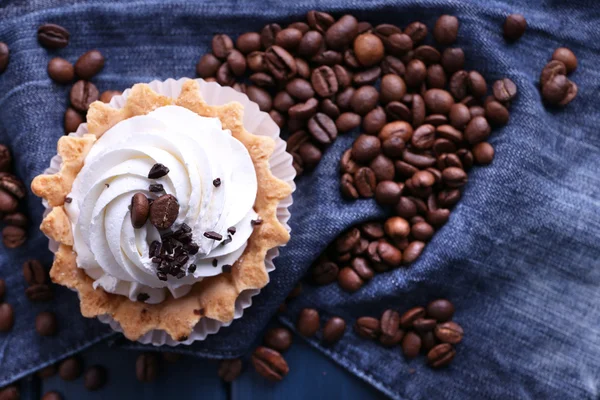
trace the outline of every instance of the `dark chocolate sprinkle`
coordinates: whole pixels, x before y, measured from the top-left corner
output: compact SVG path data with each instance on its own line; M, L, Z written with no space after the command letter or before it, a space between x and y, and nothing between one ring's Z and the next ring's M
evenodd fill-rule
M198 253L199 249L199 247L196 243L192 242L192 243L186 245L186 248L187 250L190 255L194 255Z
M150 244L149 252L149 256L152 257L157 257L161 254L162 248L162 243L156 240Z
M223 272L226 273L230 273L231 271L232 266L228 264L224 264L226 265L223 265Z
M157 179L166 175L169 173L169 169L165 166L163 164L157 163L156 164L155 163L149 172L148 175L149 180L150 179Z
M184 244L190 243L192 240L192 234L190 233L185 233L177 237L177 240Z
M164 191L163 185L161 184L150 184L149 189L150 192L160 192Z
M70 197L66 197L64 201L66 203L70 203L72 202L72 198Z
M217 260L216 258L212 260L212 265L213 267L217 267L218 263L218 258Z
M226 239L220 244L225 245L226 245L232 242L232 236L230 235L228 235L227 239Z
M179 279L180 279L186 276L186 274L184 270L181 270L176 274L176 278Z
M144 302L150 298L150 296L146 293L145 293L142 292L137 295L137 301Z
M217 178L213 180L213 184L215 187L219 187L221 185L221 181L220 178Z
M181 230L186 233L190 233L192 230L187 224L183 223L180 227L180 231Z
M204 232L204 236L207 238L215 240L222 240L222 235L216 232L212 231L207 231L209 232Z
M107 183L105 183L106 188L109 188L111 186Z
M167 275L164 273L159 271L158 273L157 271L157 278L162 281L167 281Z
M174 235L174 232L172 231L166 231L161 234L161 238L164 242L165 240L165 239L169 238Z
M189 260L189 256L185 255L181 255L176 259L176 263L180 265L182 265L186 264Z
M232 235L234 235L236 232L236 227L234 226L227 228L227 232L231 234Z
M162 262L162 258L160 257L153 257L152 260L153 263L157 263L158 264Z
M262 219L258 218L255 220L251 220L252 227L253 226L261 225L263 221Z
M194 273L197 267L195 264L191 264L188 268L188 273Z

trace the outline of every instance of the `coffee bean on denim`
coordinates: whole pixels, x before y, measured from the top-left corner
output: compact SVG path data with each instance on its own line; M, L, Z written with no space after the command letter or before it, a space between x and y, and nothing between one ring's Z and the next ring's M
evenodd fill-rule
M80 79L89 80L102 70L105 61L104 57L100 51L96 50L90 50L79 57L74 67L75 73Z
M345 332L346 328L346 322L342 318L333 316L328 320L323 328L323 341L328 344L333 344L337 342L341 339Z
M256 348L251 358L254 367L258 374L271 381L280 381L289 373L289 367L283 356L278 351L265 347L261 346Z
M456 41L459 27L459 23L458 19L454 16L447 15L443 15L438 18L435 24L433 31L433 35L436 41L437 42L442 45L450 45Z
M314 335L319 329L320 325L319 314L317 310L308 308L301 310L301 311L296 324L296 328L300 334L306 337L310 337Z
M282 327L272 328L265 333L264 340L265 345L280 352L283 352L290 348L293 340L292 334L290 330Z
M37 35L38 42L44 47L50 49L58 49L66 47L68 44L70 35L67 29L59 25L55 24L48 23L42 25L38 28Z
M514 41L520 38L524 33L526 29L527 25L526 19L523 15L519 14L512 14L507 16L504 22L503 31L505 39L510 41Z
M70 82L74 79L75 73L74 65L65 59L58 57L53 57L48 63L47 70L49 77L53 80L58 83L65 84Z
M0 74L2 74L6 69L8 65L10 57L10 53L9 48L7 44L3 42L0 42Z

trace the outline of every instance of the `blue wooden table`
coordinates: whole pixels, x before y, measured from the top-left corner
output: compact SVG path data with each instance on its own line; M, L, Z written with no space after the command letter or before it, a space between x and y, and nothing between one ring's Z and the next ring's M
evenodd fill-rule
M85 368L98 364L103 366L109 371L108 383L101 389L95 392L86 391L83 384L83 377L71 382L62 381L57 375L43 381L36 378L30 378L22 382L23 399L38 399L48 391L55 390L62 394L65 400L76 399L106 400L129 399L172 399L183 400L187 399L244 400L258 399L262 400L279 399L293 400L298 399L384 399L384 396L308 345L301 338L295 337L293 346L284 355L290 367L290 373L281 383L270 383L256 373L248 360L244 359L244 370L241 376L231 384L223 383L217 375L218 361L184 357L172 364L161 359L159 377L154 383L141 383L136 379L135 365L138 352L112 348L104 343L98 344L82 354Z

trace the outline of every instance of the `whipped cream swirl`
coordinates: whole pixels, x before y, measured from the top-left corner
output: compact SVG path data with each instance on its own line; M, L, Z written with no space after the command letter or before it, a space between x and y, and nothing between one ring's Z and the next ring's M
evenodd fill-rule
M219 119L202 117L184 107L166 105L144 116L138 116L122 121L106 132L94 145L85 159L84 166L76 178L69 196L72 200L64 206L72 224L77 263L94 281L94 288L101 287L108 292L127 296L132 300L144 300L149 304L163 301L168 291L176 298L188 293L192 285L206 277L222 273L224 265L233 265L242 254L253 229L252 221L258 218L253 208L257 191L257 178L252 160L245 146L232 136L230 130L223 130ZM157 278L157 265L150 257L150 243L161 240L161 232L148 221L140 230L132 227L129 205L135 193L142 193L152 200L166 193L176 197L180 205L179 214L171 229L176 230L185 222L192 230L193 240L199 247L198 253L191 256L183 269L186 273L184 277L178 278L169 275L165 282ZM171 170L167 175L157 179L148 179L148 172L158 162ZM217 232L227 239L229 227L235 227L235 232L227 242L205 238L204 232ZM149 191L150 184L162 184L165 192L157 193ZM187 271L190 264L196 264L194 272ZM216 187L213 183L217 178L222 183Z

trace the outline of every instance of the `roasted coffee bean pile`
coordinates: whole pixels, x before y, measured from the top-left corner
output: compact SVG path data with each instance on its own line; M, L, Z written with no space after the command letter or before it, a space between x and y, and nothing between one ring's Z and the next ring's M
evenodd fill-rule
M105 58L99 50L90 50L79 57L74 65L69 61L60 57L54 57L48 63L47 68L48 76L55 82L63 85L72 83L76 79L78 80L72 85L69 96L71 106L66 111L64 115L64 134L75 132L80 124L84 122L89 105L97 99L107 103L116 95L121 95L119 91L110 90L100 94L96 86L90 81L104 68ZM66 28L55 24L43 24L38 29L38 43L49 50L61 49L67 46L71 35Z
M569 103L576 97L578 90L577 85L565 76L571 73L577 68L578 62L574 53L568 48L561 47L555 50L552 56L552 59L543 69L540 76L540 89L543 100L546 104L554 106L565 106Z
M409 359L415 358L421 352L426 354L428 363L433 369L447 366L454 358L457 352L453 346L461 342L464 334L462 327L451 320L454 314L454 306L446 299L433 300L427 307L414 307L401 315L396 311L391 309L385 310L380 319L367 316L358 318L354 326L355 332L361 337L377 341L387 347L401 345L404 356Z
M8 65L10 57L10 54L9 49L6 43L2 42L0 42L0 74L2 74L6 69Z
M20 209L27 193L25 186L13 173L13 162L11 152L7 146L0 144L0 220L3 224L2 233L2 240L5 247L9 249L17 248L25 243L27 236L26 230L28 223L28 218Z
M419 257L425 246L426 241L430 239L434 232L434 227L423 218L415 217L408 219L398 216L393 216L384 221L370 221L351 228L339 236L324 252L313 265L310 271L311 281L318 285L326 285L336 281L343 290L350 292L355 292L374 277L376 273L386 272L395 268L411 263Z

